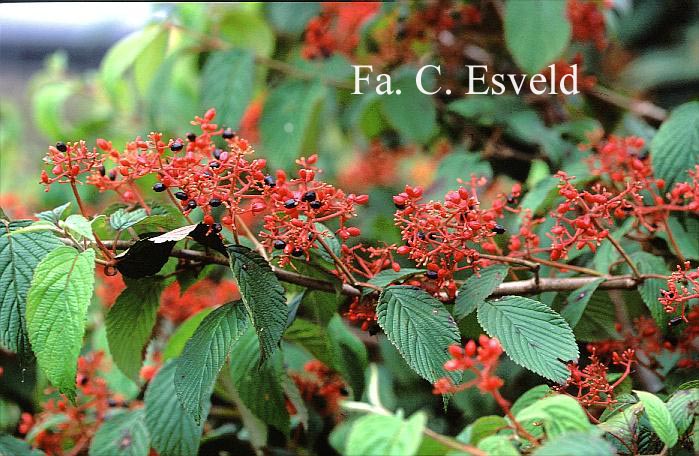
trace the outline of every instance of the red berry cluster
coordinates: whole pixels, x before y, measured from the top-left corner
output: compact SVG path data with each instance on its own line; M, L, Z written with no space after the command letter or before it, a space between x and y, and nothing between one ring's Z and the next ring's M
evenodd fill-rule
M79 175L88 174L97 169L103 169L102 165L103 157L96 149L90 151L83 140L76 143L67 143L59 142L54 146L50 146L44 162L51 167L50 175L46 170L42 170L41 175L41 183L45 185L47 193L52 183L75 183Z
M662 295L659 300L666 312L674 314L679 312L682 319L686 322L688 321L686 314L687 306L693 299L699 301L699 268L692 270L688 261L682 266L677 265L677 270L672 273L668 281L668 289L660 291ZM696 302L694 308L697 309Z
M614 390L631 374L631 368L635 361L635 353L633 349L627 349L619 353L613 351L611 361L613 365L622 367L624 372L610 385L607 374L608 366L601 362L594 348L588 358L590 362L581 370L577 364L569 364L570 376L565 384L554 388L559 391L574 397L584 408L595 407L606 407L616 402L614 395Z
M320 361L314 359L307 362L304 366L304 373L291 373L290 376L296 384L304 401L312 406L322 416L339 417L340 407L340 401L344 399L348 393L345 383L339 375ZM291 401L287 401L287 408L292 416L297 412Z
M450 191L445 196L445 201L436 201L422 202L423 191L421 187L406 186L405 191L393 197L394 203L398 209L395 214L395 223L401 230L401 234L405 244L397 249L398 254L407 255L419 265L424 266L428 269L426 276L448 290L450 298L454 296L456 288L453 278L454 272L470 269L477 270L488 262L481 259L477 246L488 252L497 252L498 246L491 240L494 236L505 233L505 228L497 222L507 208L507 199L513 202L520 196L521 188L520 184L515 184L509 196L500 195L489 209L482 209L477 194L477 188L485 183L484 179L473 178L468 189L462 186L456 191Z
M31 444L50 455L61 455L66 447L73 447L72 454L86 454L91 438L104 420L109 409L122 406L124 402L120 396L114 394L110 391L104 378L99 375L99 371L104 369L104 352L98 351L79 358L78 363L77 388L78 386L77 405L72 405L66 398L50 399L42 405L42 412L34 416L26 412L22 414L18 430L20 434L28 434L33 428L42 429L35 433ZM53 423L57 415L65 416L66 418ZM51 388L46 394L54 393Z
M573 75L573 65L577 65L578 73L578 86L582 92L589 91L596 85L597 81L596 76L581 74L583 65L583 57L581 53L577 53L570 62L563 59L553 62L555 69L555 78L553 86L558 88L562 79L567 75ZM542 73L550 76L551 70L547 67Z
M348 56L356 49L359 43L359 33L363 24L379 10L381 4L373 2L357 2L339 3L327 2L322 4L322 10L320 14L308 22L304 38L305 42L302 51L303 57L307 59L328 58L336 51Z
M494 393L505 384L502 379L494 374L499 364L499 359L504 350L497 339L481 335L477 343L471 339L463 348L457 345L449 346L449 353L452 358L444 364L444 368L449 371L472 372L476 375L472 380L455 386L450 378L445 377L435 381L433 393L438 394L455 393L476 386L483 392Z
M609 7L609 2L605 0L568 0L567 7L567 15L572 27L572 38L577 41L594 43L599 50L603 50L607 45L606 30L603 9Z
M356 227L347 227L345 223L356 215L355 206L367 204L369 197L365 195L347 194L342 190L324 182L315 179L319 171L316 166L317 156L313 155L307 158L302 158L296 161L299 166L298 177L290 180L284 171L278 171L274 180L270 177L265 179L266 186L264 193L270 212L264 219L264 227L266 231L260 234L267 249L281 251L280 264L284 265L289 263L292 257L309 257L309 251L322 245L331 233L322 225L336 219L340 227L335 232L342 241L361 235L360 229Z

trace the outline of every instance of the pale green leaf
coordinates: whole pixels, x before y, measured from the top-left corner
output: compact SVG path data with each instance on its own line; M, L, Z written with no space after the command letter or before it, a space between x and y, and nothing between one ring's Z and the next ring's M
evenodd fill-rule
M678 441L678 431L674 423L671 415L666 404L661 399L649 392L634 390L634 393L638 396L653 429L660 439L671 449Z
M83 216L78 214L74 214L67 217L65 221L61 222L61 225L66 228L70 231L76 234L81 238L85 238L90 240L94 242L95 240L90 221Z
M109 221L111 226L114 230L119 231L132 227L148 217L148 215L144 209L138 209L128 212L125 209L121 208L109 216Z
M59 221L63 219L65 212L69 210L72 203L68 202L51 210L41 212L36 214L36 217L40 219L51 223L57 225Z
M217 111L217 121L222 124L236 129L254 93L254 87L255 65L254 56L249 50L241 49L233 49L226 51L218 51L211 54L207 60L202 72L200 93L202 112L209 108L214 107Z
M566 395L559 394L547 397L535 402L522 410L516 415L516 419L521 422L527 422L529 426L543 426L548 436L553 437L557 436L569 431L584 431L592 428L586 413L579 403L573 397Z
M498 433L502 429L508 428L509 424L503 417L495 415L490 415L486 416L483 416L474 421L471 426L470 435L470 443L473 445L478 445L480 441L487 437Z
M677 428L680 435L684 434L690 427L696 415L699 415L699 388L691 388L676 391L667 402L667 407Z
M574 431L561 434L547 441L532 454L535 456L613 456L617 454L613 446L595 433L591 432L581 432Z
M191 337L203 319L213 311L213 308L209 307L204 309L190 317L178 326L176 330L171 335L163 352L163 359L166 360L179 357L187 342Z
M123 412L109 418L102 424L90 442L89 456L148 456L150 448L150 438L144 420L144 413L143 409L129 411Z
M508 437L496 435L492 435L485 438L479 442L478 448L486 452L486 454L494 456L517 456L520 454L514 446Z
M478 320L489 336L497 338L508 356L516 363L553 381L564 382L570 375L565 363L578 359L578 349L572 330L561 316L542 303L528 298L513 296L507 296L502 298L485 302L478 307Z
M53 250L38 264L28 293L26 310L27 326L30 341L40 367L51 383L72 400L75 398L75 385L78 359L85 329L87 311L93 292L94 284L95 252L91 248L81 253L72 247L64 246Z
M433 97L420 92L416 85L416 71L405 67L392 76L392 88L396 93L383 95L380 100L382 111L391 126L410 142L425 144L433 135L437 128L437 112ZM423 85L428 86L427 81Z
M406 420L396 416L388 415L369 414L359 418L352 425L347 438L344 455L349 456L410 456L416 454L422 440L422 433L426 426L427 416L422 412L418 412Z

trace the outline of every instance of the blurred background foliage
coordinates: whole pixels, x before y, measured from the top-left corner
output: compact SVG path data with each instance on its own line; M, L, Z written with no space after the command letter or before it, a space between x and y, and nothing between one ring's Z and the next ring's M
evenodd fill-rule
M351 191L370 193L371 203L358 220L365 240L399 241L399 234L393 225L391 196L406 183L426 186L431 197L439 197L473 172L493 179L483 199L520 179L533 191L522 206L541 211L556 182L549 177L557 168L584 175L578 144L601 137L605 132L652 137L666 111L699 95L699 3L695 0L616 0L604 13L609 46L602 52L590 43L564 41L562 59L569 61L580 53L584 62L584 73L597 81L593 88L577 96L463 96L463 74L454 72L436 83L453 85L453 95L425 96L414 90L414 74L419 65L454 63L444 36L430 36L410 42L410 58L384 59L404 41L394 24L426 5L403 2L376 5L357 28L358 42L351 52L337 52L318 58L306 58L304 36L308 23L326 7L318 3L160 4L151 6L154 13L147 23L107 47L106 53L86 62L69 49L60 49L62 28L54 26L55 44L48 57L35 52L28 58L42 58L42 67L30 75L17 73L3 83L0 104L0 206L16 219L67 202L69 189L56 187L51 193L42 193L38 181L46 146L57 141L108 139L117 145L152 131L163 131L166 137L184 137L191 119L215 106L219 123L232 127L251 142L272 167L291 169L297 157L318 152L325 179ZM473 2L481 8L482 24L456 37L458 67L480 63L475 57L481 56L499 72L517 71L503 38L501 2ZM432 395L430 385L420 382L385 339L374 348L385 362L378 368L384 404L389 408L402 407L408 415L429 402L439 411L441 401ZM362 95L352 95L352 64L370 64L393 75L395 87L404 89L401 97L379 97L369 89ZM497 409L487 398L472 390L458 394L450 411L429 424L434 429L447 431L448 422L467 422ZM33 371L5 369L1 393L18 399L23 409L32 409ZM507 360L502 366L507 387L518 395L538 380ZM115 389L130 397L138 392L115 368L108 374ZM14 430L19 412L14 408L1 406L0 427ZM0 52L0 70L8 76L22 52ZM98 193L83 193L95 208L107 205ZM94 347L105 347L103 330L93 333ZM478 330L474 322L463 321L463 334ZM3 27L3 46L7 46L9 28ZM294 348L288 348L290 363L294 364Z

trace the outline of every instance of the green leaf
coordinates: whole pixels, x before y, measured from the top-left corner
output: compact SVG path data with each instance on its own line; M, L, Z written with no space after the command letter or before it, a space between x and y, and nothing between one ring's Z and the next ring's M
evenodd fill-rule
M114 230L119 231L132 227L148 217L148 215L144 209L139 209L129 212L122 208L121 208L110 215L109 220L111 226Z
M144 412L142 408L137 410L127 411L108 418L100 427L90 443L89 456L148 456L150 448L150 438L144 420Z
M574 335L578 341L592 342L610 339L617 339L620 337L615 327L615 323L616 319L614 306L610 298L608 293L602 290L599 290L592 295L581 318L574 329Z
M326 94L326 88L317 82L299 81L288 81L281 84L271 91L265 103L260 121L260 130L263 148L267 151L268 163L271 167L277 167L286 168L292 165L297 157L303 154L305 146L312 146L310 136L314 118Z
M434 183L428 190L426 198L437 198L442 199L447 191L454 189L459 185L459 179L469 179L472 174L481 177L491 178L493 174L492 168L489 162L482 160L479 153L465 151L457 149L445 157L440 161Z
M652 164L655 176L665 180L666 188L670 189L676 183L690 180L687 171L692 170L699 161L699 101L694 101L684 104L674 109L669 117L661 126L650 145Z
M262 363L259 341L251 327L246 332L233 347L231 353L231 376L241 399L254 415L265 423L274 427L284 433L288 433L290 423L288 413L285 406L285 398L283 385L285 376L282 353L278 350L267 362Z
M204 309L190 317L177 327L177 328L170 337L166 346L163 352L163 359L166 360L178 357L184 349L187 342L192 336L204 318L212 312L213 308L209 307Z
M135 84L139 94L142 98L146 96L153 80L164 60L168 46L168 42L170 38L169 28L163 28L152 41L148 42L147 44L138 55L133 63L133 75Z
M409 141L421 144L427 143L434 133L437 127L437 113L433 97L420 92L416 85L416 70L409 68L400 69L392 78L392 88L396 93L382 96L380 101L382 111L393 128Z
M505 37L505 42L515 61L522 70L528 73L535 73L559 58L568 45L571 35L571 27L566 15L566 3L546 0L531 0L526 2L509 0L505 6L505 17L504 21Z
M260 342L261 352L261 358L263 362L276 351L286 326L287 318L287 309L284 290L267 261L255 252L241 245L230 245L228 249L230 260L230 266L240 290L241 296L256 332Z
M25 321L27 293L36 267L46 256L49 252L62 245L61 241L51 233L46 232L18 234L12 232L27 224L23 222L13 222L7 223L2 220L0 235L0 344L6 348L26 356L30 354L30 348Z
M87 310L91 300L94 284L95 252L91 248L81 253L71 247L65 246L54 249L37 265L28 295L26 311L27 327L30 341L40 367L52 384L73 401L75 397L75 382L77 371L77 363L85 329Z
M478 448L484 451L489 455L506 456L517 456L520 454L514 446L510 439L504 436L493 435L486 438L479 442Z
M407 363L417 374L431 383L443 377L449 377L458 382L457 374L445 370L443 366L450 357L447 351L450 345L459 344L461 340L457 325L442 303L422 290L414 287L404 286L389 286L381 293L376 311L379 325Z
M550 437L554 437L569 431L584 431L592 428L585 411L575 399L567 395L557 394L542 399L523 409L516 415L516 419L521 422L526 422L531 426L542 426L546 430L546 434Z
M658 300L661 296L660 290L667 288L667 281L662 279L652 278L643 281L638 290L646 306L649 310L652 317L661 328L666 326L670 316L664 309L662 305ZM670 273L662 257L659 257L643 251L631 253L630 257L642 274L659 274L668 276Z
M162 34L166 33L166 29L159 25L150 25L127 36L111 47L102 61L100 69L100 75L105 86L109 92L113 95L115 94L116 86L130 66L131 67L142 52L154 41Z
M617 454L613 446L602 438L594 433L588 432L577 432L573 431L564 433L549 440L537 449L533 454L535 456L613 456Z
M509 424L503 417L494 415L490 415L486 416L483 416L474 421L471 426L470 439L470 443L477 446L479 442L487 437L498 433L502 429L508 428Z
M47 221L55 225L57 225L60 220L62 220L65 213L71 207L71 202L68 202L49 211L44 211L36 214L36 217L42 220Z
M499 299L485 302L478 307L478 321L490 337L496 337L509 357L516 363L553 381L564 382L570 375L565 363L579 358L578 349L572 330L561 316L542 303L531 299L515 296L507 296Z
M32 97L32 110L33 122L46 137L53 138L60 138L64 134L71 129L65 120L64 111L64 106L66 102L78 88L77 83L72 81L59 81L46 84L39 89Z
M90 221L81 215L77 214L69 215L63 223L61 224L70 231L79 235L80 237L88 239L94 242L95 240Z
M155 323L160 302L160 297L165 285L164 281L151 279L127 280L127 286L117 298L115 304L110 308L106 318L106 329L109 348L115 363L123 373L135 382L137 382L147 346L152 334Z
M575 327L584 313L590 299L600 284L606 280L603 278L599 278L575 290L568 295L565 307L561 310L561 315L573 329Z
M513 415L517 415L520 411L536 402L537 401L547 396L552 392L551 388L547 385L537 385L524 393L517 398L511 407L511 411Z
M253 96L255 69L254 55L247 49L233 49L231 50L214 52L209 56L203 69L200 85L200 93L202 112L211 107L216 108L218 122L231 127L236 128Z
M671 231L678 248L680 252L677 251L669 240L668 233L664 230L657 233L658 236L668 242L670 248L678 257L680 253L686 258L689 259L699 260L699 219L690 217L686 218L684 224L676 217L672 216L667 219L668 225L668 229Z
M197 453L203 428L204 420L198 425L191 416L183 407L178 399L175 391L174 380L177 364L173 361L167 361L149 384L144 396L145 408L145 423L151 437L151 445L160 455L175 456L189 456ZM209 405L208 401L201 416L208 415Z
M353 423L347 438L345 454L350 455L379 456L410 456L416 454L422 440L422 433L426 426L427 416L422 412L418 412L406 420L396 416L390 415L369 414L359 418Z
M320 3L305 3L297 4L281 2L265 3L265 9L267 17L276 30L283 33L295 35L301 34L305 29L307 22L320 12Z
M696 415L699 415L699 388L691 388L677 391L671 396L667 402L667 407L672 417L674 423L678 430L678 435L683 435L690 427Z
M641 403L653 429L664 444L671 448L678 442L678 431L674 423L671 415L666 404L658 397L651 393L642 391L634 390L634 392L638 397Z
M397 272L392 269L388 269L381 271L369 280L368 283L372 284L380 288L384 288L391 284L408 279L414 275L424 273L426 269L408 268L401 268L401 270ZM365 289L363 294L369 294L374 291L370 289Z
M323 234L322 239L328 246L336 257L341 257L341 245L334 232L322 223L316 222L315 225L317 232ZM331 264L335 264L331 255L318 242L318 247L316 251L323 260Z
M19 439L7 434L0 434L0 455L7 456L42 456L44 453L37 449L32 448L26 441Z
M482 304L505 279L509 268L505 265L494 265L483 269L467 279L460 288L456 297L455 306L453 312L456 319L459 320L473 312L478 306Z
M236 301L222 306L210 313L201 323L177 360L177 367L175 377L175 390L182 405L194 418L196 422L200 422L202 409L212 392L217 376L230 352L232 347L245 331L248 322L242 302Z

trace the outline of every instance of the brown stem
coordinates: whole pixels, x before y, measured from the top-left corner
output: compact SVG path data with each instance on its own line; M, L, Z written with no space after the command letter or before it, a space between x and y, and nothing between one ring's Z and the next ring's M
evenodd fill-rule
M666 232L668 236L668 240L675 251L679 260L683 265L686 261L686 259L682 253L678 245L675 237L666 220L665 219L664 225Z
M470 454L476 456L487 456L486 452L476 447L460 442L457 440L438 433L426 427L422 430L424 435L452 449Z
M322 237L322 235L318 235L316 238L321 245L332 258L336 266L342 273L351 283L353 285L357 285L357 280L349 270L344 264L340 258L339 259Z
M627 253L623 248L619 242L610 234L607 238L624 259L629 266L633 273L634 277L638 278L642 275L632 260ZM597 226L598 229L602 229L602 228L597 221L593 219L593 223Z
M251 240L259 254L267 261L269 262L269 258L267 252L265 248L259 241L241 217L236 216L236 227L240 227L244 235Z

